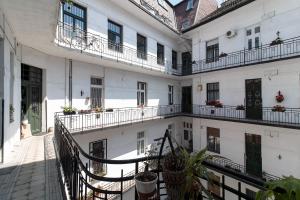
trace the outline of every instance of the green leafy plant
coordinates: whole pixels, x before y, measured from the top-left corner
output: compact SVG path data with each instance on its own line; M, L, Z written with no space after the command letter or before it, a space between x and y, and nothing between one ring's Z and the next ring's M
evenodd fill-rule
M206 149L204 149L198 152L190 154L185 149L181 149L181 153L185 159L183 160L186 160L186 167L185 165L186 173L186 184L184 189L185 191L188 195L190 199L196 199L200 196L201 196L203 191L206 194L210 200L212 198L209 192L203 185L200 180L200 178L204 178L209 181L210 181L210 173L208 172L206 167L202 164L205 160L210 159L213 157L211 156L206 153Z
M289 176L279 180L267 182L265 186L267 190L263 191L264 190L259 191L256 196L256 200L300 200L300 179L297 179L291 176Z
M76 109L70 106L63 106L65 107L61 107L63 108L63 112L65 115L69 115L76 114Z

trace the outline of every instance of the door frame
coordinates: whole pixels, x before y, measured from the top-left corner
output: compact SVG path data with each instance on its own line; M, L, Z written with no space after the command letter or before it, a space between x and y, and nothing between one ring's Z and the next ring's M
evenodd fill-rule
M182 86L181 89L181 106L182 104L181 108L183 112L191 113L192 112L193 98L193 91L192 86ZM183 104L183 98L184 100L183 95L184 97L183 93L184 89L188 89L186 88L190 89L190 98L191 104L187 106L190 106L188 107L184 107L188 104Z
M248 133L245 133L245 157L244 161L245 163L245 167L246 173L248 173L255 176L260 177L262 177L262 144L262 139L261 135ZM252 143L252 144L256 144L260 146L259 151L257 151L259 149L257 148L252 148L256 150L256 153L257 153L261 156L259 156L259 160L257 159L252 160L256 162L256 165L257 164L255 169L259 169L257 168L258 166L259 168L261 170L257 171L253 170L251 167L250 171L248 166L247 168L248 164L247 166L249 156L247 154L247 144L251 144L250 142L247 142L247 139L250 137L248 136L253 137L257 137L255 138L259 139L259 143ZM258 164L257 162L258 160L259 162ZM257 173L257 174L254 173L258 172Z
M263 105L262 98L262 79L260 78L256 78L252 79L245 79L245 109L246 107L245 114L246 118L249 119L262 120L263 116L262 103ZM259 80L260 84L260 89L259 87L260 93L260 105L259 110L255 110L256 113L258 111L259 113L253 117L251 113L249 114L250 109L249 111L247 104L248 100L247 102L247 81L256 81L254 80ZM252 109L256 107L254 106L252 106Z

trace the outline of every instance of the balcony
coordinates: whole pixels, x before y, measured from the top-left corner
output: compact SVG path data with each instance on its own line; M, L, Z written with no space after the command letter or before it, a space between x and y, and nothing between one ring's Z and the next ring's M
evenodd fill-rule
M91 112L84 114L65 115L62 113L56 113L56 117L60 119L66 128L72 133L74 133L92 130L104 129L128 125L154 120L182 116L209 119L246 123L270 126L291 128L296 129L300 129L300 108L285 108L285 110L281 112L277 111L270 107L263 107L259 115L262 118L257 118L255 119L248 116L246 108L242 109L239 109L235 106L224 106L217 108L213 106L201 105L193 105L185 106L178 104L174 105L170 105L136 108L118 108L106 110L102 112ZM183 109L192 111L189 113L181 111L183 107L189 107L189 109Z
M171 74L177 70L172 69L172 63L164 60L162 64L158 64L158 57L150 53L144 54L144 52L138 52L136 49L129 46L117 44L101 36L69 25L62 22L58 22L57 28L56 39L56 44L61 47L69 48L73 50L76 50L82 53L99 56L99 58L118 62L136 66L141 68L160 72L168 74Z
M190 70L190 74L185 73L181 72L175 75L188 75L208 72L227 69L251 65L261 64L271 62L300 57L300 36L286 40L282 40L281 44L266 44L256 48L249 50L246 49L235 52L229 53L224 53L219 56L215 62L209 62L205 59L193 62L192 70Z
M160 164L164 156L165 155L161 153L158 155L127 160L117 160L101 159L92 156L85 152L76 141L68 130L59 118L55 118L55 140L64 178L64 182L67 187L69 195L71 199L113 199L118 197L122 200L125 193L132 189L134 190L134 175L142 171L143 162L151 160L156 161L157 165L158 166L151 170L156 173L158 177L157 186L157 197L165 197L166 193L163 179L161 175L162 168ZM227 163L212 161L207 160L202 163L208 169L215 170L218 166L218 172L222 173L222 169L224 169L224 175L222 175L222 182L213 182L222 189L223 198L216 196L216 199L225 199L225 191L228 191L237 197L247 199L251 198L241 191L241 188L237 189L225 184L225 178L229 177L234 180L240 185L244 183L258 189L263 189L264 180L247 178L249 176L242 171L228 170ZM101 176L94 174L92 169L89 163L110 164L108 165L120 166L120 176L109 177ZM171 140L167 130L160 145L160 152L164 149L165 142ZM133 171L125 174L123 171L123 165L132 165ZM91 182L90 179L97 183L106 182L105 187L99 187ZM132 199L139 199L135 190L135 197ZM206 177L198 177L206 181ZM272 176L275 181L278 177L273 176ZM241 179L246 176L245 180Z

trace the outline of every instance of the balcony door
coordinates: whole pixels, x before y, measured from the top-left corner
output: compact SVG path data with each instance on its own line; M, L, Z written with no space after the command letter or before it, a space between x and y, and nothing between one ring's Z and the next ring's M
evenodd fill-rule
M90 155L100 159L106 159L107 157L107 140L105 139L101 140L92 142L89 143L89 153ZM89 163L92 165L93 171L94 173L98 175L102 175L106 174L106 164L94 161L91 162L93 163Z
M261 136L259 135L251 134L247 134L246 132L245 137L245 153L246 171L247 173L255 176L260 177L262 176L262 166L261 147Z
M23 64L22 63L21 72L21 105L22 119L28 119L28 121L31 126L31 130L32 134L40 133L41 132L42 122L42 69L41 69Z
M189 52L185 52L183 53L182 54L182 74L184 75L188 75L192 74L192 62L191 53Z
M261 83L261 79L249 79L245 81L246 93L246 117L250 119L262 120L262 94Z
M182 87L182 112L187 113L191 113L192 109L192 86L188 86L186 87Z

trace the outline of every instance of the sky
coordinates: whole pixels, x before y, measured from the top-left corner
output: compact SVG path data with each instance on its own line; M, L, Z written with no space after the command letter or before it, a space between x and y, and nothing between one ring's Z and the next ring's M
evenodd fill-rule
M169 0L173 5L178 3L182 0ZM219 3L223 1L224 0L217 0Z

